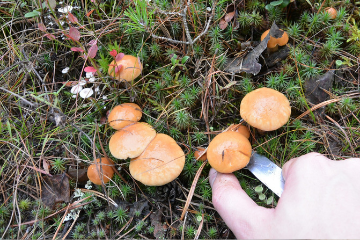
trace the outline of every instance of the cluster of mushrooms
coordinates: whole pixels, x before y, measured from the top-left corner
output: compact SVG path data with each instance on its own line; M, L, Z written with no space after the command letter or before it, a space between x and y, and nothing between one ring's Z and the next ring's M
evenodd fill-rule
M268 88L259 88L247 94L243 99L240 106L240 115L249 125L261 131L272 131L277 129L286 124L290 116L291 112L290 104L285 95L275 90ZM247 128L242 125L235 125L235 126L222 133L218 134L209 144L206 154L210 165L219 172L224 173L230 173L244 168L250 160L252 150L251 145L248 139L250 134Z
M156 133L152 126L143 122L139 122L142 116L142 109L136 103L124 103L113 108L108 116L109 126L116 130L109 142L109 150L115 158L124 160L130 159L129 171L133 178L148 186L159 186L167 184L179 176L185 164L185 155L183 151L173 138L165 134ZM228 130L217 135L210 143L207 149L199 148L195 151L195 158L201 160L208 160L210 165L220 173L230 173L245 167L250 160L252 149L249 139L250 135L249 129L242 124L232 125ZM281 93L275 90L267 88L261 88L248 93L243 99L240 106L240 115L247 123L260 131L273 131L284 125L290 117L291 109L288 99ZM138 58L128 55L123 55L115 59L109 66L109 75L119 80L132 81L141 74L142 66ZM109 182L115 172L114 163L106 157L101 157L88 167L88 179L98 185ZM275 42L271 47L283 46L282 42ZM287 43L287 34L283 34L285 39ZM269 33L265 32L264 37ZM279 41L279 39L272 40Z
M172 181L180 175L185 163L185 155L183 151L173 138L165 134L157 133L149 124L142 122L138 122L142 116L142 110L137 104L131 103L124 103L113 108L108 116L108 121L110 126L117 131L111 136L109 143L109 149L111 153L115 158L125 160L130 158L129 170L133 178L148 186L159 186L164 185ZM106 171L109 169L103 167L103 179L104 183L108 182L112 175L111 171ZM98 182L93 181L89 173L90 167L95 168L94 164L89 167L88 176L93 183L98 184ZM93 171L95 176L95 181L100 176L97 171Z

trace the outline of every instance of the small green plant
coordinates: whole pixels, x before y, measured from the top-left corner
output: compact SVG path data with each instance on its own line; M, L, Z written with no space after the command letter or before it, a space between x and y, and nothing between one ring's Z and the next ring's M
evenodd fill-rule
M185 230L185 235L189 238L193 238L195 236L196 230L194 226L190 225L186 227Z
M20 211L21 210L29 210L32 204L32 202L28 199L24 199L20 200L18 204L19 204Z
M50 161L51 163L52 168L54 172L58 173L62 172L66 169L66 165L67 161L59 158L55 158L57 159Z
M210 227L207 233L208 233L209 238L213 239L217 238L217 233L218 235L217 230L215 227Z
M135 4L135 8L131 7L130 5L124 13L125 17L126 15L131 21L125 22L125 26L129 27L131 30L139 32L150 32L154 23L153 18L154 10L150 10L147 6L147 1L145 0L141 0L134 2Z
M126 220L128 216L126 212L126 210L125 210L121 207L117 207L119 208L115 210L115 221L116 221L121 224L124 224L122 223L126 222Z
M135 231L138 232L140 232L144 226L145 224L145 222L144 221L140 221L136 224L135 229Z

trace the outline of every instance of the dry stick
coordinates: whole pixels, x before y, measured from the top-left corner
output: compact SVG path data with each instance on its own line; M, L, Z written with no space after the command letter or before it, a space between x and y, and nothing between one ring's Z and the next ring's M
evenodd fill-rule
M345 136L345 137L348 142L352 152L353 157L355 155L355 151L351 143L349 138L348 137L346 133L339 124L340 123L338 123L333 119L327 115L325 115L327 119L328 119L332 122L342 131Z
M12 95L17 97L27 104L33 107L37 107L39 105L36 103L34 103L27 100L23 97L15 93L13 93L13 92L2 87L0 87L0 89L6 92L11 94Z
M192 183L191 188L189 192L187 200L183 210L182 214L180 218L181 222L184 218L185 214L186 213L190 203L195 190L196 185L202 171L204 167L208 161L206 160L205 160L198 170L196 174Z
M340 101L345 97L352 97L350 98L360 97L355 95L359 95L359 93L353 93L351 94L345 95L339 98L333 99L328 100L320 103L314 106L310 109L309 109L300 115L291 122L291 123L296 120L300 119L308 114L313 111L327 105L331 103L339 102Z
M204 221L204 213L202 213L202 219L199 225L198 229L194 238L194 240L197 240L198 239L202 229Z
M188 28L186 16L187 16L186 11L190 4L190 1L188 0L188 2L182 11L182 13L176 12L171 12L167 13L161 10L157 10L161 13L169 15L178 15L182 17L184 27L186 36L187 36L187 41L181 41L165 37L161 37L154 34L150 31L149 31L152 37L158 39L171 42L177 44L184 44L191 45L191 46L197 41L204 35L208 32L212 19L215 14L215 12L217 1L214 2L212 7L212 11L206 24L204 31L202 32L194 39L191 38L190 32Z

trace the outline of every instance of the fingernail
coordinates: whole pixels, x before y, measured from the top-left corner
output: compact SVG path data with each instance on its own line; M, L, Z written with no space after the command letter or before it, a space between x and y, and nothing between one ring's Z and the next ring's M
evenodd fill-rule
M209 182L211 186L212 187L217 175L217 171L213 168L211 168L209 172Z

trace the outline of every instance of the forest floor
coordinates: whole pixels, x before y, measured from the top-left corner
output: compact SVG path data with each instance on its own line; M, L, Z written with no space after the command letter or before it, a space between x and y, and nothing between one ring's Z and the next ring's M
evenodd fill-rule
M233 124L241 123L250 130L250 140L253 150L269 158L280 167L288 160L313 151L319 152L334 160L360 156L360 73L360 15L359 2L347 0L340 1L282 0L277 1L181 0L90 0L59 1L55 0L9 0L0 2L1 31L0 55L0 238L21 239L67 238L73 239L146 238L235 238L231 231L214 209L208 177L210 166L207 161L197 161L193 154L197 147L207 147L213 138ZM149 123L157 132L171 136L184 151L185 165L177 179L163 186L147 186L134 179L129 172L129 159L123 160L113 157L108 147L109 139L115 132L107 122L108 112L120 103L136 103L142 110L141 122ZM241 101L247 93L262 87L272 88L284 94L289 100L291 107L291 117L285 125L274 131L260 132L246 123L239 114ZM245 169L234 172L245 192L259 205L270 208L276 206L278 197ZM116 80L108 74L109 65L116 58L121 58L119 52L137 57L143 66L141 75L130 82ZM87 169L95 159L107 156L114 162L116 172L111 181L103 185L95 185L88 181ZM288 34L289 42L275 51L269 50L259 37L274 24ZM336 17L329 11L331 7L336 9Z

